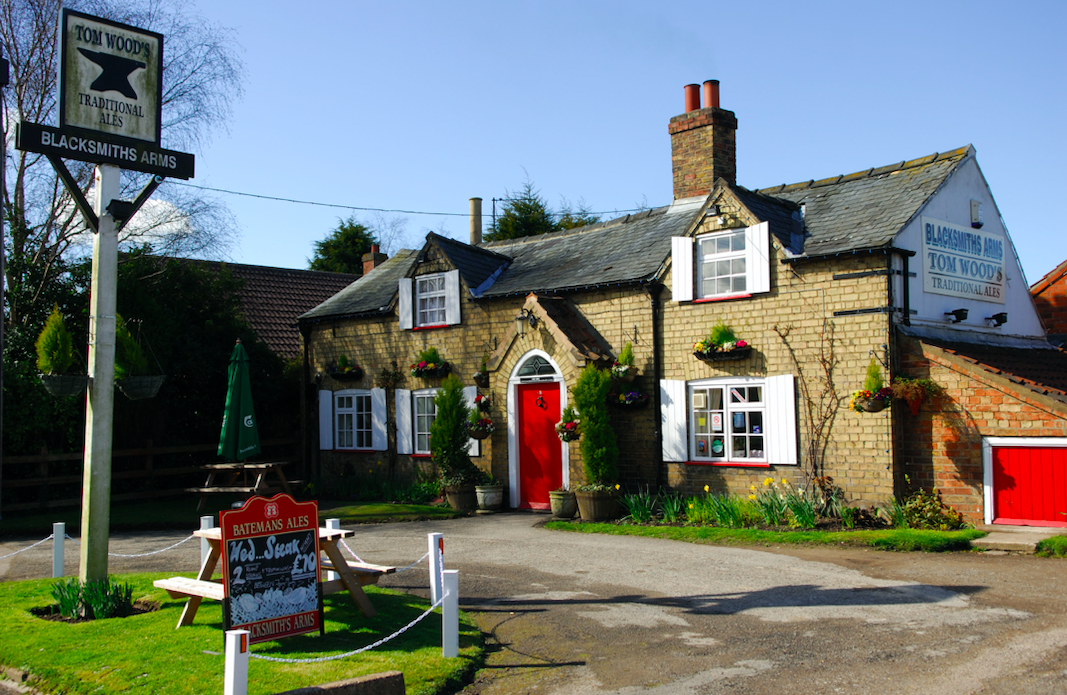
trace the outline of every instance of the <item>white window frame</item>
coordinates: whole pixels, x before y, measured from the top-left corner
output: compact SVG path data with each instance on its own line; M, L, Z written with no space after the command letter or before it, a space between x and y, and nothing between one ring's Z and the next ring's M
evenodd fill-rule
M422 389L411 392L412 403L411 412L412 453L416 455L431 455L430 438L430 431L433 422L436 418L436 408L434 401L439 390L435 388ZM420 429L419 400L427 400L434 411L426 425L424 433ZM419 436L425 434L425 448L420 448Z
M338 450L373 450L373 405L370 390L342 390L333 393L334 409L334 448ZM342 425L347 419L348 428ZM347 434L350 441L345 441Z
M413 279L415 291L414 296L415 326L420 327L447 325L447 288L444 273L431 274L419 276ZM430 308L424 308L423 304L436 301L437 306ZM438 285L439 289L427 289L426 285L431 283Z
M696 254L696 281L695 296L704 299L714 299L749 294L748 280L750 275L747 264L748 258L745 229L732 229L696 237L694 247ZM705 292L704 267L728 261L733 266L735 261L741 261L745 266L745 272L738 274L731 272L723 276L731 278L731 289L721 292L717 291ZM731 246L740 244L741 248L737 250L732 249L724 252L704 250L717 246L722 239L729 239ZM745 287L736 290L733 287L733 280L736 276L743 278Z
M704 465L745 466L765 467L783 465L798 465L795 380L791 374L763 378L747 377L722 377L690 381L660 380L662 449L664 461ZM697 450L696 437L697 423L694 416L693 391L698 388L724 388L723 426L724 450L721 456L714 456L711 451L701 452ZM732 413L762 412L762 421L760 425L763 447L763 456L741 458L733 456L730 428ZM762 387L762 402L758 404L730 404L730 390L731 386ZM706 422L707 429L712 429L712 423Z
M768 463L767 440L774 433L768 432L766 388L763 378L731 377L688 382L687 386L689 430L689 460L700 463L720 463L733 461L747 463ZM698 441L701 428L698 421L696 396L705 395L697 392L712 389L720 390L722 394L721 409L714 414L721 416L718 432L715 431L713 416L708 403L702 410L707 412L705 424L709 440L706 452L700 450ZM734 436L744 437L749 442L756 438L762 445L759 456L739 455L734 448ZM716 434L720 434L724 446L721 455L714 455L712 440L716 439ZM734 419L739 416L743 418L745 430L739 434L734 432ZM760 398L757 403L748 400L752 393L758 393ZM758 419L758 425L751 422ZM736 402L739 398L745 401Z
M319 449L324 450L353 451L386 451L388 447L388 438L386 428L386 390L379 388L372 389L347 389L335 392L324 390L319 390ZM369 405L370 445L365 447L355 447L356 437L353 435L352 446L340 446L341 432L338 426L338 415L352 414L354 427L356 418L356 409L338 408L339 400L348 396L355 397L369 396Z
M445 272L422 275L411 278L401 278L398 282L398 302L399 326L401 330L426 329L459 324L461 319L460 302L460 279L458 269ZM420 309L420 299L443 297L445 306L436 308L432 311L444 311L433 320L421 318L423 313ZM443 289L421 294L418 290L420 282L443 278ZM435 320L443 315L443 320Z
M672 299L677 302L712 301L748 297L754 294L770 292L770 240L769 223L763 222L747 228L736 228L718 231L696 237L672 237ZM702 269L706 261L744 258L745 264L745 290L705 294L703 290ZM702 244L740 232L744 234L745 249L727 254L701 254Z

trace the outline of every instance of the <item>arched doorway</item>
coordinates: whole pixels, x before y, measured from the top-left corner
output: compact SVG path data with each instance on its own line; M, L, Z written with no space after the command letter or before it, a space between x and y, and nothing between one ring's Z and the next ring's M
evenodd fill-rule
M555 425L559 422L562 410L566 405L566 389L558 367L548 354L539 350L531 350L518 362L509 379L507 408L509 427L509 487L512 507L527 509L550 509L549 492L569 483L568 450L555 433Z

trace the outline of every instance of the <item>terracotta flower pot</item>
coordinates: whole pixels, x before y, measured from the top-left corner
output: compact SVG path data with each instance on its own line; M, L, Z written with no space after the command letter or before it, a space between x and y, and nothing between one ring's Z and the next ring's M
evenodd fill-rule
M462 485L460 486L450 486L445 488L445 492L446 498L451 508L462 511L472 511L478 508L478 503L475 485Z

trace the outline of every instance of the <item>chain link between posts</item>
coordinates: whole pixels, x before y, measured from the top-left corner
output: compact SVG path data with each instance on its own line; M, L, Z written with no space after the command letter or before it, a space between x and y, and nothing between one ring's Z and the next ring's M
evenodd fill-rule
M0 560L6 559L27 551L44 543L54 538L54 534L50 534L50 535L43 539L33 544L22 549L16 551L7 555L0 556Z
M193 534L183 540L161 549L144 553L132 554L122 554L109 552L108 556L112 557L127 558L132 558L145 557L165 552L181 545L195 538ZM81 543L77 540L66 533L65 538L76 544Z

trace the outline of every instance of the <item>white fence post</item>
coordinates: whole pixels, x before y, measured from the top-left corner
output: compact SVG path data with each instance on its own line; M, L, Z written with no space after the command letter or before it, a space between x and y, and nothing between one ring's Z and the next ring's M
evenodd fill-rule
M205 561L210 553L210 546L209 541L205 538L201 538L200 546L201 550L201 556L200 567L203 567ZM214 517L209 515L200 517L200 530L207 530L214 527Z
M326 528L340 530L340 518L331 518L326 520ZM330 581L340 578L338 573L331 571L327 571L325 580Z
M458 631L459 623L458 619L459 609L458 570L445 570L443 580L444 599L442 607L442 653L444 658L454 658L458 656Z
M55 522L53 525L53 559L52 578L58 578L64 576L64 556L65 528L65 522Z
M246 630L230 630L225 633L225 660L224 683L224 695L247 695L248 667L248 643L250 632Z
M429 580L431 591L431 604L436 604L442 595L441 576L441 572L443 568L443 534L439 533L429 533L428 538L429 566Z

